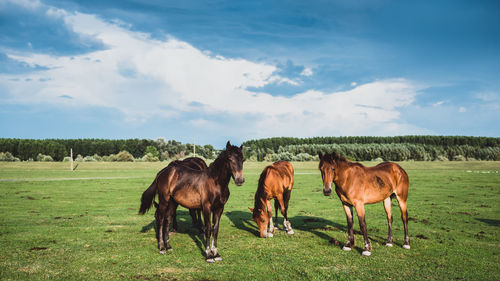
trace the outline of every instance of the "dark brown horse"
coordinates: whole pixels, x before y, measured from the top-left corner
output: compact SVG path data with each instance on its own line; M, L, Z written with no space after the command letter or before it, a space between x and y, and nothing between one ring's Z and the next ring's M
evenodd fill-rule
M173 161L166 167L159 172L158 172L156 177L152 184L156 184L156 181L159 175L165 171L169 167L172 165L183 165L192 169L199 170L203 170L207 168L207 166L204 160L198 157L189 157L183 160L177 160ZM192 226L198 228L200 233L203 233L203 223L201 219L201 209L189 209L189 212L192 219ZM173 221L172 232L177 232L178 226L176 217L176 213L175 211L172 221ZM158 209L155 213L155 219L159 219ZM158 203L153 202L156 208L158 208Z
M286 161L279 161L265 167L259 178L258 187L255 196L254 208L249 208L253 214L253 220L258 224L261 238L269 237L273 237L275 229L272 219L272 215L271 200L274 199L276 215L276 228L278 221L278 210L279 208L284 217L284 229L289 234L294 234L293 230L287 216L288 205L294 182L294 171L292 165Z
M204 170L196 170L180 165L173 165L169 167L157 178L157 185L151 185L142 195L139 214L144 214L151 206L156 193L158 193L159 199L157 226L158 232L158 246L161 254L165 254L166 250L172 250L169 239L169 225L176 209L179 204L190 209L202 209L205 224L206 262L212 262L222 260L217 250L217 241L220 217L230 194L228 186L231 176L234 180L236 185L240 186L245 182L242 171L244 158L240 147L232 146L228 140L226 147L209 167ZM210 214L213 218L213 225L211 226ZM211 247L210 242L213 234L213 239Z
M398 164L391 162L384 162L372 167L366 167L359 163L354 163L347 160L338 154L329 154L323 155L319 152L319 168L321 172L323 183L323 192L325 196L329 196L332 190L331 186L334 182L336 192L342 202L347 219L348 229L348 240L342 249L349 251L354 245L353 220L353 214L352 207L355 206L358 217L361 231L363 234L365 243L364 248L363 255L370 256L372 248L368 237L365 219L365 204L376 203L382 201L387 215L388 225L388 238L386 246L392 247L393 240L392 229L392 222L391 199L393 195L397 198L401 211L401 215L404 226L404 241L403 248L410 249L410 241L408 233L408 225L407 202L409 181L407 173Z

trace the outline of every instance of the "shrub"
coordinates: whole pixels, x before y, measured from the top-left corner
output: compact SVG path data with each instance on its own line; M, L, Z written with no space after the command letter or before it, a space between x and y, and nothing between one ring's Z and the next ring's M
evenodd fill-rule
M450 160L446 157L441 155L437 157L435 161L448 161Z
M71 158L72 157L67 156L63 158L62 162L70 162Z
M93 156L87 156L83 158L83 162L95 162L98 160L95 160Z
M453 161L466 161L467 159L462 155L456 155L453 157Z
M37 156L37 161L42 162L52 162L53 160L53 158L52 157L48 155L44 155L40 153Z
M20 161L20 159L16 157L15 157L9 152L0 152L0 161L11 162L15 162Z
M73 161L79 162L83 162L83 156L79 154L78 154L75 160Z
M142 158L141 160L147 162L155 162L159 161L159 159L156 155L155 157L152 153L146 153Z
M134 160L134 158L132 154L127 151L120 151L116 156L116 161L125 162L133 162Z

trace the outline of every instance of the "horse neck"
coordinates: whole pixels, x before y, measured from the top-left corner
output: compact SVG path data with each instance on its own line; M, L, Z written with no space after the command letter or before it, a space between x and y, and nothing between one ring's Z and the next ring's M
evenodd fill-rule
M223 188L227 188L228 185L231 177L231 172L229 168L228 158L227 157L224 152L223 152L215 161L211 163L209 167L207 169L208 175L212 178Z
M255 195L254 208L253 214L254 212L254 217L262 212L265 212L266 204L265 199L265 195L263 192L259 192L259 190L258 189Z
M347 179L348 169L349 171L350 167L349 163L345 160L337 160L336 162L335 173L334 182L337 187L343 187L345 182Z

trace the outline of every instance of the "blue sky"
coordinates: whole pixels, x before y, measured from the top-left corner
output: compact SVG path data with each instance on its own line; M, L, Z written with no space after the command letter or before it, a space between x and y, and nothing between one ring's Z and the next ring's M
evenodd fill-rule
M417 134L490 136L499 137L500 101L500 5L498 1L277 1L86 1L60 0L56 1L0 0L0 137L33 138L162 138L191 142L195 136L198 143L222 147L228 139L235 143L263 137L288 136L302 137L364 135L384 136Z

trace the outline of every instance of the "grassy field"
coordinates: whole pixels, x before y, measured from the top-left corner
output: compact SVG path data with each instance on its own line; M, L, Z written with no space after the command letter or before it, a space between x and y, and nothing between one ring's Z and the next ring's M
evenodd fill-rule
M205 263L203 242L190 227L191 221L186 209L178 208L180 231L170 238L174 252L158 255L152 212L142 216L137 215L141 193L147 188L164 163L81 163L76 171L70 173L67 163L0 163L0 280L48 279L93 280L133 279L139 280L358 280L384 279L399 280L445 279L450 280L498 280L500 273L500 162L400 162L411 178L408 205L410 220L411 251L402 249L403 233L397 201L393 201L395 247L385 248L387 225L382 203L366 206L366 216L369 234L373 247L372 257L361 257L362 235L356 235L356 249L350 252L343 252L341 248L346 239L346 222L342 206L335 194L329 197L323 196L321 179L316 163L295 163L295 184L288 213L296 234L290 236L281 231L269 239L257 238L258 232L247 207L252 207L259 174L266 163L245 163L244 173L247 181L240 187L230 184L231 195L222 217L219 238L219 250L224 260L215 264ZM356 219L355 230L360 230Z

